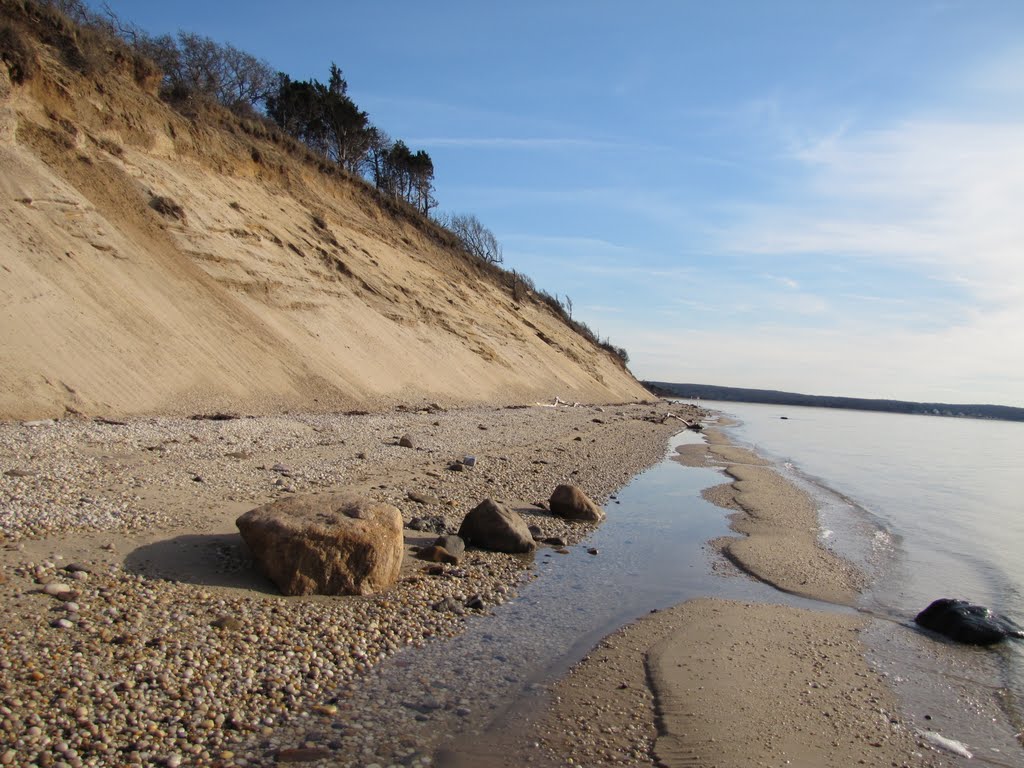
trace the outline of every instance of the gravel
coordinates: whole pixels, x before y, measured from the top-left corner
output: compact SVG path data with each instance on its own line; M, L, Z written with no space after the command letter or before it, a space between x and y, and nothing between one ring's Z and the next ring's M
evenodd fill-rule
M447 410L428 405L369 415L297 414L213 421L153 417L115 425L78 419L0 424L0 588L7 619L0 631L0 765L77 766L134 765L263 766L290 759L333 765L429 765L434 748L461 722L472 721L481 705L447 691L424 698L413 653L408 684L387 686L369 702L361 695L382 659L458 635L465 622L513 598L520 581L531 577L532 559L471 549L457 566L412 562L395 588L373 597L283 598L261 581L238 538L224 529L238 512L289 494L344 488L397 506L408 524L415 517L431 518L453 533L466 513L484 498L541 503L560 482L577 484L599 503L639 471L662 458L668 438L684 426L671 413L694 419L697 410L674 403L623 406ZM526 521L573 546L593 528L558 520L539 507ZM184 543L203 563L166 556ZM414 448L398 445L407 434Z

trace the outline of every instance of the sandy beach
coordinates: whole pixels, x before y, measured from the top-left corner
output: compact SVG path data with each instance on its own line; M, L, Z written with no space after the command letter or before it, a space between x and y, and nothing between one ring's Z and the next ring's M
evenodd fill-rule
M511 503L546 536L563 538L571 548L593 527L558 519L531 503L546 500L557 483L572 482L600 502L640 470L663 458L668 438L684 425L670 414L693 419L697 409L662 403L596 407L471 408L451 411L426 403L379 414L297 414L224 420L159 418L112 423L79 418L0 425L0 586L6 618L0 633L0 765L263 765L290 758L336 765L428 765L432 750L446 733L445 717L457 722L468 714L456 698L428 716L403 706L403 690L365 710L350 711L347 701L378 663L400 650L457 634L464 622L510 598L530 571L531 558L472 550L456 568L412 559L413 549L436 534L406 529L407 558L400 583L382 595L363 598L285 598L254 568L233 524L239 513L276 498L341 487L399 507L406 525L422 523L454 531L468 510L488 496ZM75 592L71 601L42 593L46 582L67 583ZM455 473L449 465L470 454L476 458L474 469ZM401 436L410 435L414 448L399 446ZM482 608L461 608L473 596Z
M675 458L685 465L723 468L732 481L706 489L704 496L729 511L736 535L708 543L738 578L757 578L802 601L802 608L705 598L654 613L605 638L543 697L509 712L497 721L475 720L471 703L405 654L402 683L370 681L380 663L401 650L459 634L465 621L510 599L531 571L531 558L475 550L457 567L430 568L411 555L434 535L407 527L403 579L384 595L366 598L285 598L255 569L233 525L237 514L272 499L342 487L398 506L407 525L418 519L454 531L468 509L487 496L507 501L547 535L582 545L592 526L559 520L537 506L559 482L574 482L601 502L642 469L662 459L668 439L699 413L691 407L660 403L624 406L443 409L429 404L380 414L301 414L222 420L167 418L111 423L79 419L0 426L3 501L0 588L9 620L0 631L2 764L9 765L266 765L293 761L313 765L489 765L940 766L949 764L904 724L886 680L867 664L859 635L868 621L849 608L862 581L855 569L819 544L814 503L757 457L708 429L706 444L681 446ZM66 581L76 592L71 606L42 593L43 584ZM452 472L449 463L470 454L478 460L472 471ZM459 606L478 596L483 608L438 610L437 605ZM413 436L413 449L398 445L402 435Z
M932 750L903 718L886 678L867 663L861 635L870 621L849 608L863 584L863 574L820 544L814 501L771 469L763 459L730 443L720 430L708 429L707 444L680 446L676 459L685 466L721 467L733 481L706 489L704 497L731 512L731 528L741 535L709 542L741 578L753 577L799 599L801 606L744 602L712 598L690 600L668 610L654 612L604 639L562 679L549 687L542 702L518 708L484 740L465 740L442 758L442 766L515 766L528 754L533 765L715 766L725 768L764 766L844 767L853 765L934 767L952 765L952 756Z

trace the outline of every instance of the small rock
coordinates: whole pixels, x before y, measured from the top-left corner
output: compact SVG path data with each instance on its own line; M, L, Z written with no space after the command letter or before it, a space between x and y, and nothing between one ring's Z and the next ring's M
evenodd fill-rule
M465 607L474 610L481 610L485 607L485 603L481 595L477 594L470 597L465 603Z
M63 571L64 570L71 573L80 572L91 573L90 569L80 564L76 563L69 563L63 567Z
M591 547L587 549L587 553L591 555L595 556L599 554L599 550L596 548Z
M569 550L566 548L562 547L555 550L556 553L565 555L569 554Z
M465 456L462 460L462 464L467 467L472 468L476 465L477 460L475 456Z
M69 629L75 626L74 622L66 618L60 618L53 620L50 624L51 627L63 629Z
M416 558L430 562L443 563L453 565L459 564L459 558L449 553L444 547L435 545L423 548L416 554Z
M458 615L464 615L465 611L463 606L460 602L449 596L437 602L432 605L433 610L440 612L449 612Z
M73 590L71 586L60 582L50 582L43 587L43 592L48 595L57 597L70 594Z
M232 631L237 631L243 628L243 623L238 619L234 617L225 615L218 618L211 622L211 625L217 628Z
M412 438L409 434L404 434L399 440L398 444L400 447L411 448L409 449L416 447Z
M18 478L26 477L30 477L38 475L38 471L32 470L26 470L15 468L16 469L11 469L4 472L6 476Z
M426 532L443 533L446 527L443 517L432 517L428 518L422 517L414 517L410 522L407 527L412 530Z
M460 462L456 461L449 464L448 469L455 472L461 472L466 470L466 467Z
M441 501L438 497L427 494L420 493L416 491L407 491L407 497L412 501L424 505L440 505Z
M559 537L547 537L542 540L542 543L555 547L565 547L566 543L563 538Z
M437 546L442 547L455 557L461 558L465 551L465 542L461 537L453 534L446 534L438 537L433 543Z

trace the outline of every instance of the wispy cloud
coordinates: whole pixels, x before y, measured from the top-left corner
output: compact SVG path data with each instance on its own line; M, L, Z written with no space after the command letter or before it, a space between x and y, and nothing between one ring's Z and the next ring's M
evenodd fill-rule
M810 174L804 196L783 204L751 206L739 211L741 222L724 245L734 252L768 254L837 254L868 259L882 259L929 266L934 275L972 287L980 299L1005 300L1022 298L1024 287L1024 217L1020 216L1019 201L1024 198L1024 123L969 123L907 122L889 129L838 135L799 148L792 157Z
M511 137L491 136L489 137L419 137L410 139L409 143L415 146L436 147L450 147L468 149L482 149L491 150L498 149L542 151L574 149L599 150L616 150L628 145L612 141L575 137Z

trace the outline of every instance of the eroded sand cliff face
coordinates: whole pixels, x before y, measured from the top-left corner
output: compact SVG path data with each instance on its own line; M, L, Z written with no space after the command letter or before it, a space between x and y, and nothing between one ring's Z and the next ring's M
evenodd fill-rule
M210 108L190 119L164 105L126 63L85 77L61 65L52 49L35 41L36 73L22 84L12 84L4 65L0 69L0 418L32 418L74 412L93 414L179 413L218 409L264 412L289 408L373 407L416 400L528 402L553 398L605 402L647 398L645 391L612 357L572 331L545 306L498 283L486 270L442 243L432 229L387 209L362 182L324 173L273 142L259 125Z

